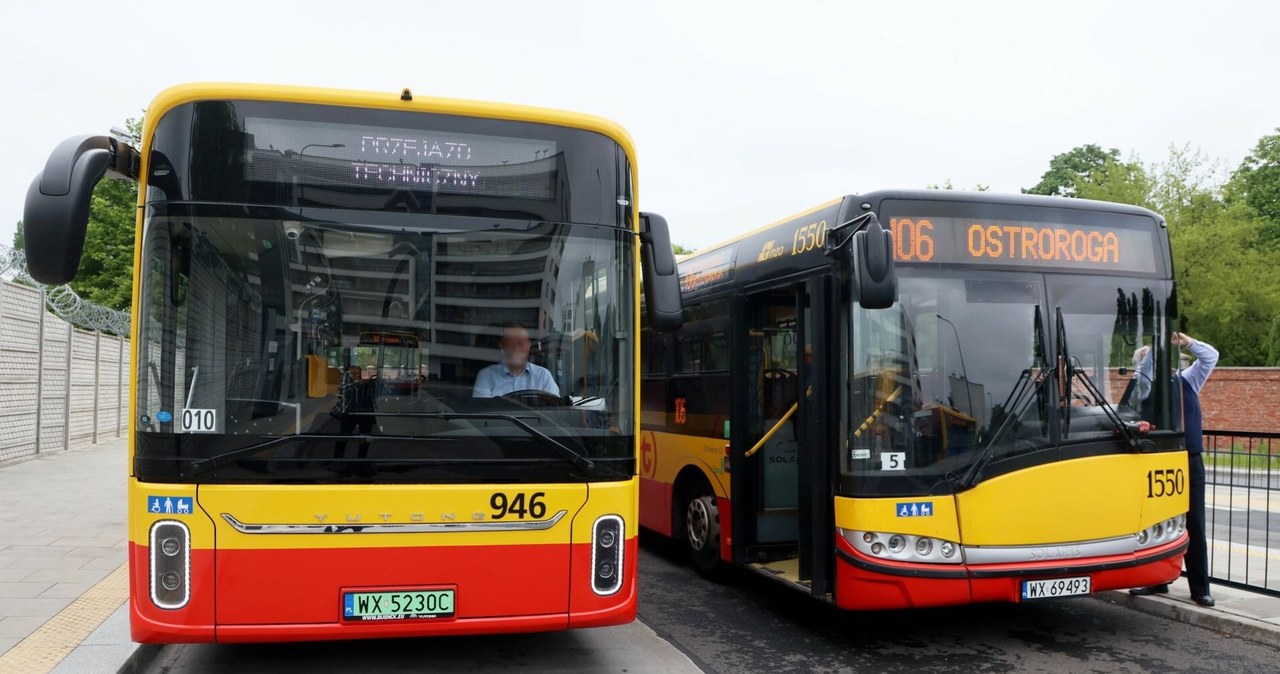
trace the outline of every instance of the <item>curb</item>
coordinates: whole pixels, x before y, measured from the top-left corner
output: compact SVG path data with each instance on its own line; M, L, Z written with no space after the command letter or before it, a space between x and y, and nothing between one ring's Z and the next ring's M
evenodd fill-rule
M1100 599L1145 613L1217 631L1232 636L1252 641L1280 650L1280 625L1227 612L1217 608L1201 607L1192 603L1163 596L1134 596L1125 591L1110 591L1097 594Z
M153 644L138 644L134 651L124 663L116 670L118 674L136 674L148 668L151 664L158 656L163 648L163 645Z

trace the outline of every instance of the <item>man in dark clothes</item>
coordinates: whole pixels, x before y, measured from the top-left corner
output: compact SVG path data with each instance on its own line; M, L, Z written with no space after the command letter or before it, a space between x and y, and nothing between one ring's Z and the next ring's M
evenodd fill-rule
M1179 373L1183 392L1183 407L1185 438L1189 467L1189 510L1187 515L1188 547L1185 558L1186 571L1192 599L1201 606L1212 606L1216 603L1210 593L1205 525L1205 470L1202 456L1203 446L1203 418L1199 398L1200 391L1215 367L1219 354L1211 345L1197 341L1182 333L1175 333L1171 340L1175 346L1187 348L1196 358L1195 362ZM1164 594L1168 592L1168 583L1130 590L1135 595ZM1140 363L1137 369L1140 374L1151 371L1149 352L1139 355Z

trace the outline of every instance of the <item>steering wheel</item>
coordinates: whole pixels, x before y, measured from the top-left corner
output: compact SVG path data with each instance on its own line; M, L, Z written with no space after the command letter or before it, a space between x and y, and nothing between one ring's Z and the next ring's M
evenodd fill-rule
M561 406L565 403L561 397L540 389L522 389L500 396L505 399L513 400L529 407L556 407Z

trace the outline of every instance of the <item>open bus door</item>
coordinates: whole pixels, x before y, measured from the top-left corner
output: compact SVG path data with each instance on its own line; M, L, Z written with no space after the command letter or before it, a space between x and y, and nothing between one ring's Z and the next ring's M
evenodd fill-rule
M822 598L829 592L832 549L832 474L828 455L828 372L834 364L828 362L826 304L829 280L816 275L810 279L740 297L735 320L735 365L732 479L734 538L734 559L768 575L795 584Z

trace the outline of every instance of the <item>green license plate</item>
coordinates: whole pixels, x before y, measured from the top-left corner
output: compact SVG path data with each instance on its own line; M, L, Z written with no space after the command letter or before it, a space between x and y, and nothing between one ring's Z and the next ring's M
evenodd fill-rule
M343 594L343 619L349 621L383 621L450 618L455 615L455 590L407 590L388 592L348 592Z

